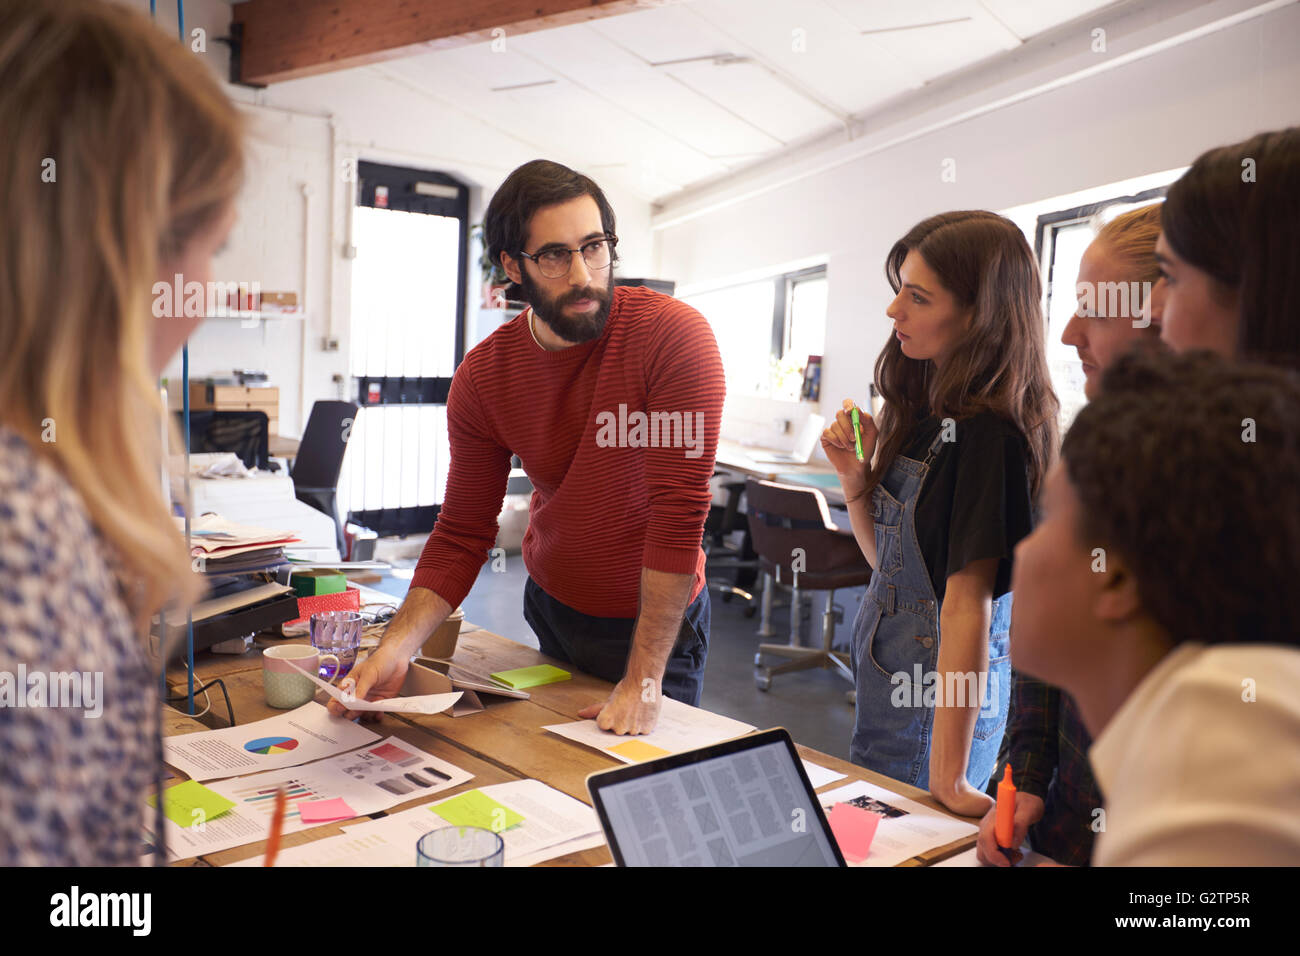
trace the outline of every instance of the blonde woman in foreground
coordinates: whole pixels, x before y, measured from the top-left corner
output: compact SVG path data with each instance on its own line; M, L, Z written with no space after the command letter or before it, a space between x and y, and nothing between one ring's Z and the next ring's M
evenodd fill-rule
M230 230L243 164L239 117L206 67L147 18L101 0L13 0L0 7L0 125L8 141L0 156L0 186L8 200L0 207L0 648L0 866L134 864L139 860L142 811L160 756L156 670L144 652L150 619L163 606L181 611L200 586L160 492L163 410L155 383L160 370L202 319L154 315L151 288L159 279L208 282L211 257Z

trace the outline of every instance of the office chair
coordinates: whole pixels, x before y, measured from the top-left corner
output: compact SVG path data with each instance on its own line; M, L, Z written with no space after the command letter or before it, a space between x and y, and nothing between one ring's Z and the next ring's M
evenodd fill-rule
M725 603L737 595L745 600L744 616L751 617L758 610L755 594L750 591L757 576L759 561L752 547L747 524L738 506L746 485L742 482L726 481L719 486L726 493L727 501L725 506L712 504L704 525L703 546L706 556L706 582L709 589L720 594ZM727 535L743 529L745 533L740 548L727 545ZM727 473L715 473L715 478Z
M837 613L833 601L835 589L864 586L870 581L871 571L852 533L843 531L832 523L824 496L816 488L796 487L750 478L746 482L747 513L754 547L759 556L764 577L764 603L770 600L772 583L791 588L790 637L788 645L761 643L755 656L756 684L760 690L769 690L773 675L818 667L834 669L852 683L850 655L832 649ZM827 608L823 616L822 645L819 649L800 645L801 593L813 590L828 590ZM764 654L788 659L775 667L763 665Z
M336 525L336 540L340 556L345 555L345 538L337 507L337 486L344 456L359 406L348 401L318 401L313 404L291 473L296 498L330 516Z

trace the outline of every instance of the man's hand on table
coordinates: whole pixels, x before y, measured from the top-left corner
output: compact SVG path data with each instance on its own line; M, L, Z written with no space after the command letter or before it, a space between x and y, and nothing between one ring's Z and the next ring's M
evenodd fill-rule
M652 732L657 724L661 703L661 689L659 683L649 678L641 681L625 676L614 688L609 698L602 704L594 704L579 711L579 718L595 718L599 728L623 735L643 734Z
M409 660L399 653L395 654L381 645L354 669L339 685L339 689L345 692L350 691L357 699L373 701L390 699L398 696L409 666ZM327 705L330 713L350 720L360 716L370 720L379 720L382 714L377 711L360 711L350 710L337 700L331 698Z

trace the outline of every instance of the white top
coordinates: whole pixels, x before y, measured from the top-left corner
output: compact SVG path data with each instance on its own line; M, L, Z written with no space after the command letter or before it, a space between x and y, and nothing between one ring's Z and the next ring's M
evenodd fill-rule
M1105 827L1096 840L1092 862L1098 866L1300 865L1300 648L1275 645L1185 644L1168 654L1139 684L1096 739L1088 755L1105 801Z

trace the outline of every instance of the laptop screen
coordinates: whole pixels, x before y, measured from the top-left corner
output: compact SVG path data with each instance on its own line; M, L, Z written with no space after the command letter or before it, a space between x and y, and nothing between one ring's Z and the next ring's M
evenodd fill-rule
M775 730L706 748L594 775L587 781L616 863L622 866L844 866L816 798L785 730Z

